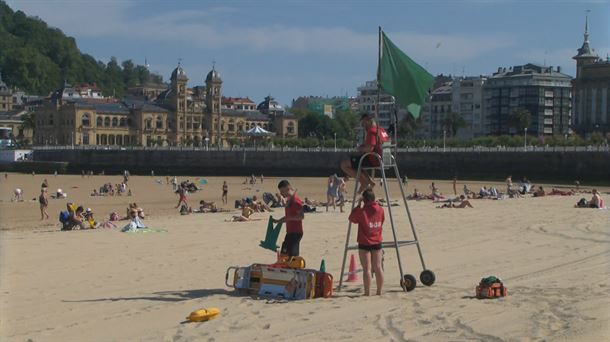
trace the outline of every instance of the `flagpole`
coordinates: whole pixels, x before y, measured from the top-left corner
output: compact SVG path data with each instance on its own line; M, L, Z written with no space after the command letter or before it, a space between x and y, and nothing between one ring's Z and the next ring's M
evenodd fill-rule
M380 80L380 65L382 54L382 29L380 25L378 28L378 53L377 76L377 100L375 114L375 120L377 125L376 134L376 144L380 144L381 141L380 136L380 128L379 130L380 122L379 117L380 95L381 91Z
M382 29L380 25L378 28L378 54L377 75L377 101L375 115L375 121L376 119L378 126L379 124L379 111L380 95L381 91L380 80L380 63L382 55ZM379 139L379 135L378 133L378 137ZM379 130L376 131L379 132Z

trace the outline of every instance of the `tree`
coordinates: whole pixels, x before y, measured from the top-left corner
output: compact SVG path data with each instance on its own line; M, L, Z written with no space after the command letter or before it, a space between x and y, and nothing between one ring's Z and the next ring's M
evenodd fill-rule
M421 119L415 119L411 114L407 114L398 124L397 136L402 139L408 139L413 138L417 129L421 123Z
M442 124L444 128L449 130L449 131L453 137L456 136L458 129L461 128L465 127L466 124L464 118L460 115L459 114L454 112L451 112L447 114L447 116L442 120Z
M521 107L517 107L512 110L508 118L508 122L509 126L515 128L519 132L523 131L526 128L530 126L531 122L531 113L525 108Z
M29 17L22 11L13 11L4 1L0 0L0 68L4 81L11 87L17 87L31 94L47 95L63 84L64 80L73 84L82 82L93 83L99 83L105 96L115 95L119 97L124 94L128 86L141 83L149 78L148 70L143 66L136 66L129 60L125 61L122 68L114 58L107 65L101 61L97 61L91 56L80 52L74 38L66 36L61 30L49 27L45 22L35 17Z

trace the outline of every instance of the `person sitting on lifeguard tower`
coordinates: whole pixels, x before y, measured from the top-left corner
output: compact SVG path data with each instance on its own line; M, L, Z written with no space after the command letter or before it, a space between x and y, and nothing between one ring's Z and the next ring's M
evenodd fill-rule
M340 167L349 177L356 178L359 163L361 158L365 153L374 152L380 155L382 154L381 146L384 142L389 141L389 136L385 130L381 127L379 127L373 118L367 114L363 114L359 122L366 132L366 135L363 144L358 147L359 154L351 156L350 159L342 160ZM361 185L357 193L361 193L366 189L372 189L375 185L375 183L367 172L362 172L361 170L359 181ZM368 155L362 162L362 167L375 167L379 166L379 161L375 155Z

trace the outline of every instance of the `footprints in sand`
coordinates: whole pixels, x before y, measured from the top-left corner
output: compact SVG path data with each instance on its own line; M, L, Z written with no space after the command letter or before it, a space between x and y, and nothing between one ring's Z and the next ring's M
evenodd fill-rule
M404 332L397 328L393 320L393 315L389 315L383 316L378 314L375 319L374 323L376 329L380 331L380 333L384 336L390 337L393 341L408 342L404 337Z

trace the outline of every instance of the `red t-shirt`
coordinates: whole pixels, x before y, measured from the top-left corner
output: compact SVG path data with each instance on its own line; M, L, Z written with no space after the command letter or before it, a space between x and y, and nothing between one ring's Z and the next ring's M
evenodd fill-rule
M384 209L376 202L372 202L367 204L365 204L362 209L361 207L354 208L349 217L350 222L358 224L358 236L357 240L359 244L370 246L382 243L382 226L384 222Z
M366 145L373 146L372 151L378 153L380 156L382 152L381 145L385 142L389 141L390 138L384 128L379 127L379 141L377 138L377 132L378 126L374 125L369 128L366 133L364 144ZM380 165L379 164L378 160L374 155L369 155L368 159L371 165L376 166Z
M285 208L285 216L288 217L296 216L299 212L303 210L303 203L299 197L295 194L288 200L288 204ZM302 220L296 221L292 221L286 220L286 229L287 233L298 233L303 234Z

